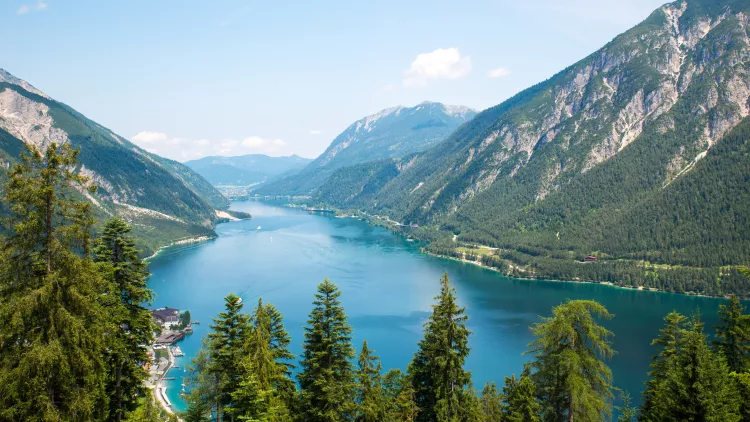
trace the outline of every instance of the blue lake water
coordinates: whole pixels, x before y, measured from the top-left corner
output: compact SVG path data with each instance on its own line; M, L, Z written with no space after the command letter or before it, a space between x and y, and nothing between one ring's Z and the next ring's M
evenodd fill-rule
M167 306L190 310L193 320L199 320L194 333L178 344L187 355L176 360L180 368L171 371L176 380L168 382L167 393L176 410L184 410L184 404L179 396L184 367L199 348L212 320L223 308L223 298L230 293L241 295L249 313L260 297L278 307L285 317L285 325L292 337L293 353L301 352L303 328L310 310L317 284L327 277L342 289L341 299L354 330L354 344L358 350L364 338L381 358L384 368L406 368L422 335L422 325L430 311L442 273L447 272L469 317L471 355L467 363L478 389L488 380L503 384L504 377L520 373L528 357L521 355L533 339L528 327L567 299L591 299L601 302L616 318L603 324L615 332L614 347L618 353L610 362L616 386L628 391L638 402L653 350L649 345L662 325L663 317L673 309L688 315L699 308L708 329L713 330L720 299L621 289L603 285L563 282L516 280L473 265L422 254L417 246L401 237L361 221L317 215L267 202L245 201L233 203L232 209L250 212L254 219L223 224L216 229L220 237L209 242L166 249L151 261L149 285L156 295L153 307Z

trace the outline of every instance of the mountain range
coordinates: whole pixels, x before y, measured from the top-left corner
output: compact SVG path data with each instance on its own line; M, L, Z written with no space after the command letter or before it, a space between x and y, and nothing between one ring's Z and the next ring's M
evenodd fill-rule
M377 220L424 242L429 252L478 262L512 276L616 283L623 286L715 295L731 293L750 295L750 285L741 273L750 256L750 0L679 0L656 9L649 17L593 53L549 78L478 114L468 107L425 102L413 107L393 107L358 120L336 137L322 155L311 161L298 157L211 157L182 164L151 154L10 74L0 69L0 159L5 168L17 161L26 144L43 149L51 142L68 143L81 150L79 170L101 188L90 200L102 215L124 214L133 224L147 251L185 237L210 236L229 202L212 184L256 185L258 195L303 195L316 206L329 207Z
M336 169L312 194L317 204L350 210L360 210L388 221L423 226L409 234L430 241L429 251L479 261L514 276L611 282L634 287L714 294L749 290L747 280L737 272L750 258L750 121L750 41L748 21L750 1L687 0L667 4L654 11L646 20L620 35L599 50L548 79L479 114L432 147L418 153L370 161Z
M475 116L476 112L468 107L446 105L434 102L424 102L414 107L405 107L401 106L389 108L363 118L353 123L333 140L327 149L317 158L297 173L261 187L256 191L261 194L308 195L320 188L336 169L379 159L398 158L417 152L423 151L435 145L461 125Z
M284 157L271 157L260 153L240 156L227 157L221 156L210 156L185 162L184 164L202 176L214 186L248 186L261 184L282 176L295 173L309 164L312 160L295 155Z
M172 242L195 237L214 236L213 226L220 220L217 211L228 207L229 201L202 177L183 164L149 153L103 126L90 120L70 107L51 98L27 82L0 68L0 163L6 168L19 161L20 155L29 145L43 151L52 143L69 144L80 151L78 172L89 177L99 188L94 195L81 191L94 206L97 214L103 218L117 214L130 221L144 253L149 253ZM2 171L0 183L8 177Z

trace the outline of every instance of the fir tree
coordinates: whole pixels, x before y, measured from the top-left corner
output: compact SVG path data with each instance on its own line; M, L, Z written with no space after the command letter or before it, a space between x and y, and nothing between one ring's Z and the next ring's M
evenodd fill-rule
M617 420L619 422L630 422L637 417L638 412L638 408L631 406L631 395L627 392L621 392L620 397L622 402L622 406L616 406L615 408L619 413Z
M750 373L743 373L739 374L734 372L730 374L730 376L734 382L740 399L740 408L741 420L744 422L750 422Z
M115 217L106 223L101 236L94 249L95 261L100 263L112 284L112 303L108 303L107 311L116 329L108 340L106 363L110 373L107 382L107 394L110 399L110 419L120 421L125 413L137 407L139 398L146 395L147 391L143 383L149 375L143 368L143 364L148 361L147 346L153 339L153 328L150 312L143 306L151 301L153 293L147 288L146 279L149 274L146 264L138 256L134 241L130 235L131 227L119 217Z
M408 376L398 369L392 369L383 376L383 386L386 405L384 421L391 422L400 422L402 421L411 422L415 421L419 410L416 405L414 389Z
M243 307L242 300L234 294L230 294L225 299L225 311L220 313L211 326L212 332L208 334L209 346L209 351L212 361L208 370L214 374L220 380L218 399L217 419L221 421L225 407L231 406L232 394L238 387L240 383L240 374L238 370L242 356L243 347L245 342L249 321L247 315L241 312Z
M354 358L354 350L351 344L351 334L352 330L339 300L340 292L336 286L326 279L319 285L305 331L301 367L301 371L298 375L301 391L302 406L305 420L315 422L319 421L323 422L347 420L353 411L354 387L354 378L352 364L349 360Z
M737 296L731 295L729 305L720 305L719 315L722 323L716 327L716 334L717 340L715 343L717 350L721 352L725 357L730 370L735 372L740 373L750 370L750 315L743 314L747 308L743 306Z
M712 351L709 347L699 317L695 316L686 324L684 316L672 312L665 318L666 326L652 343L663 347L662 351L655 357L644 397L644 404L639 415L639 421L677 421L690 420L713 421L740 421L740 398L729 374L727 365L723 356Z
M106 371L101 358L104 348L103 335L109 328L99 301L106 291L106 284L89 256L90 230L93 223L89 202L77 200L79 189L93 191L93 187L86 188L88 180L75 172L77 151L66 145L51 143L43 155L31 147L20 163L12 168L4 192L11 216L7 221L8 237L3 240L0 261L0 389L0 420L100 420L106 417L107 404L104 389Z
M586 300L570 300L553 308L553 315L532 326L532 332L537 338L530 346L528 353L533 355L534 359L529 365L539 398L543 404L543 420L548 421L598 421L611 418L612 382L611 371L601 359L609 359L614 353L609 340L613 334L595 322L591 314L607 319L613 316L599 303Z
M417 416L417 421L452 420L463 420L466 416L467 406L462 406L468 399L471 377L469 372L462 368L469 353L468 338L470 332L466 327L465 309L458 306L456 302L455 290L451 285L448 277L445 273L441 279L441 293L435 298L437 303L433 305L433 312L424 328L424 338L420 341L418 350L409 366L409 371L415 393L416 406L421 410Z
M489 422L503 422L503 414L502 395L498 392L496 384L488 382L484 386L480 400L481 406L482 420Z
M668 411L668 415L664 420L671 421L720 421L731 422L740 420L739 407L740 397L731 380L726 362L723 357L711 351L703 331L703 325L696 315L691 321L680 346L674 371L667 374L667 392L670 397L666 402L671 405Z
M297 406L297 396L296 385L292 377L292 372L296 365L292 363L296 356L290 352L289 347L291 341L290 337L283 324L283 316L274 305L268 302L264 306L267 317L270 347L273 357L278 367L278 375L275 381L275 388L289 411L294 413Z
M503 388L503 396L505 401L505 405L503 411L504 417L504 421L513 422L539 422L541 419L541 407L536 398L536 388L533 382L527 374L523 374L519 380L513 376L505 378L505 385Z
M384 401L381 378L381 366L377 356L373 355L365 340L359 355L358 364L358 368L356 372L357 388L356 387L357 413L355 420L361 422L379 422L383 420L385 416L384 407Z
M210 347L208 339L204 339L202 347L191 361L187 368L189 376L185 378L187 394L184 397L187 404L186 412L181 416L188 422L200 422L208 420L212 420L211 415L215 413L218 417L221 407L219 401L221 390L221 380L216 372L210 370L214 363L208 351Z
M638 418L641 421L657 421L664 420L668 417L669 409L675 405L669 402L673 397L667 392L667 381L671 375L677 372L679 348L686 333L685 325L686 317L674 311L665 316L665 326L660 332L657 338L652 341L651 345L661 347L659 353L652 357L651 370L649 374L650 379L646 383L646 388L643 394L643 405L640 410Z
M232 415L236 415L238 420L263 421L284 421L291 420L288 409L280 396L278 388L282 379L286 379L286 366L276 361L276 355L272 349L271 326L271 320L266 308L260 299L254 311L248 337L243 349L243 356L240 364L237 369L240 375L240 382L232 394Z
M178 422L178 417L174 414L168 413L154 402L154 396L150 394L140 398L139 403L135 410L127 412L123 420L130 422ZM193 422L195 421L187 418L187 422Z
M204 403L200 402L189 402L187 405L186 410L182 416L183 420L186 422L208 422L212 420L210 416L210 407Z

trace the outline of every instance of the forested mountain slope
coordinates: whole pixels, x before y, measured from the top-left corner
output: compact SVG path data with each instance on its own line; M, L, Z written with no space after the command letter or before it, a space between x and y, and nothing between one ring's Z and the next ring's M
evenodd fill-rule
M214 186L247 186L266 182L287 173L291 174L302 169L313 160L294 155L285 157L272 157L261 154L250 154L248 155L229 157L211 156L185 162L186 165L202 176Z
M26 82L0 69L0 156L4 168L17 161L26 144L43 151L53 142L70 145L80 150L78 171L88 177L99 188L94 195L82 192L95 206L98 214L103 217L119 214L130 221L148 252L175 240L187 237L213 235L213 226L217 220L215 208L226 208L229 202L204 179L184 165L147 152L104 127L88 119L68 106L52 99ZM0 178L5 180L4 172Z
M730 289L717 279L737 272L720 267L746 265L750 259L747 221L749 213L747 170L749 166L746 125L731 131L747 117L750 106L750 39L747 32L750 1L687 0L670 3L653 12L645 21L619 36L598 51L543 82L478 115L437 146L421 154L387 164L396 171L376 170L385 176L376 192L369 191L363 201L358 190L374 181L357 179L355 169L342 169L336 176L350 182L321 187L316 200L343 208L361 208L403 222L438 227L458 235L458 243L429 232L435 251L452 252L462 242L500 247L491 263L507 271L540 277L577 278L628 283L675 290L686 289L720 295ZM689 286L666 280L686 267L713 271L697 277L704 281ZM621 259L640 262L640 268L669 267L672 271L659 273L655 279L641 278L646 270L625 276ZM592 265L571 264L592 253L601 261ZM706 288L707 279L720 284Z
M287 194L306 195L311 193L321 186L336 169L374 160L403 157L408 154L425 150L442 140L460 125L474 117L477 113L468 107L447 105L433 102L424 102L414 107L392 107L354 122L346 130L336 137L323 154L298 173L274 183L270 183L257 191L262 194Z

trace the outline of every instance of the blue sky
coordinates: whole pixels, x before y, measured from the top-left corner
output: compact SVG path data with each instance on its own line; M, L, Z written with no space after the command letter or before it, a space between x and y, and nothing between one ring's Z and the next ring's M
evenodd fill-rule
M372 1L222 1L202 2L169 0L121 1L3 0L0 4L0 35L4 41L0 54L0 66L112 130L157 153L182 161L206 155L235 155L254 153L316 157L347 125L364 116L394 105L412 105L428 100L483 109L499 103L519 91L545 79L601 47L619 33L645 19L663 0L618 0Z

